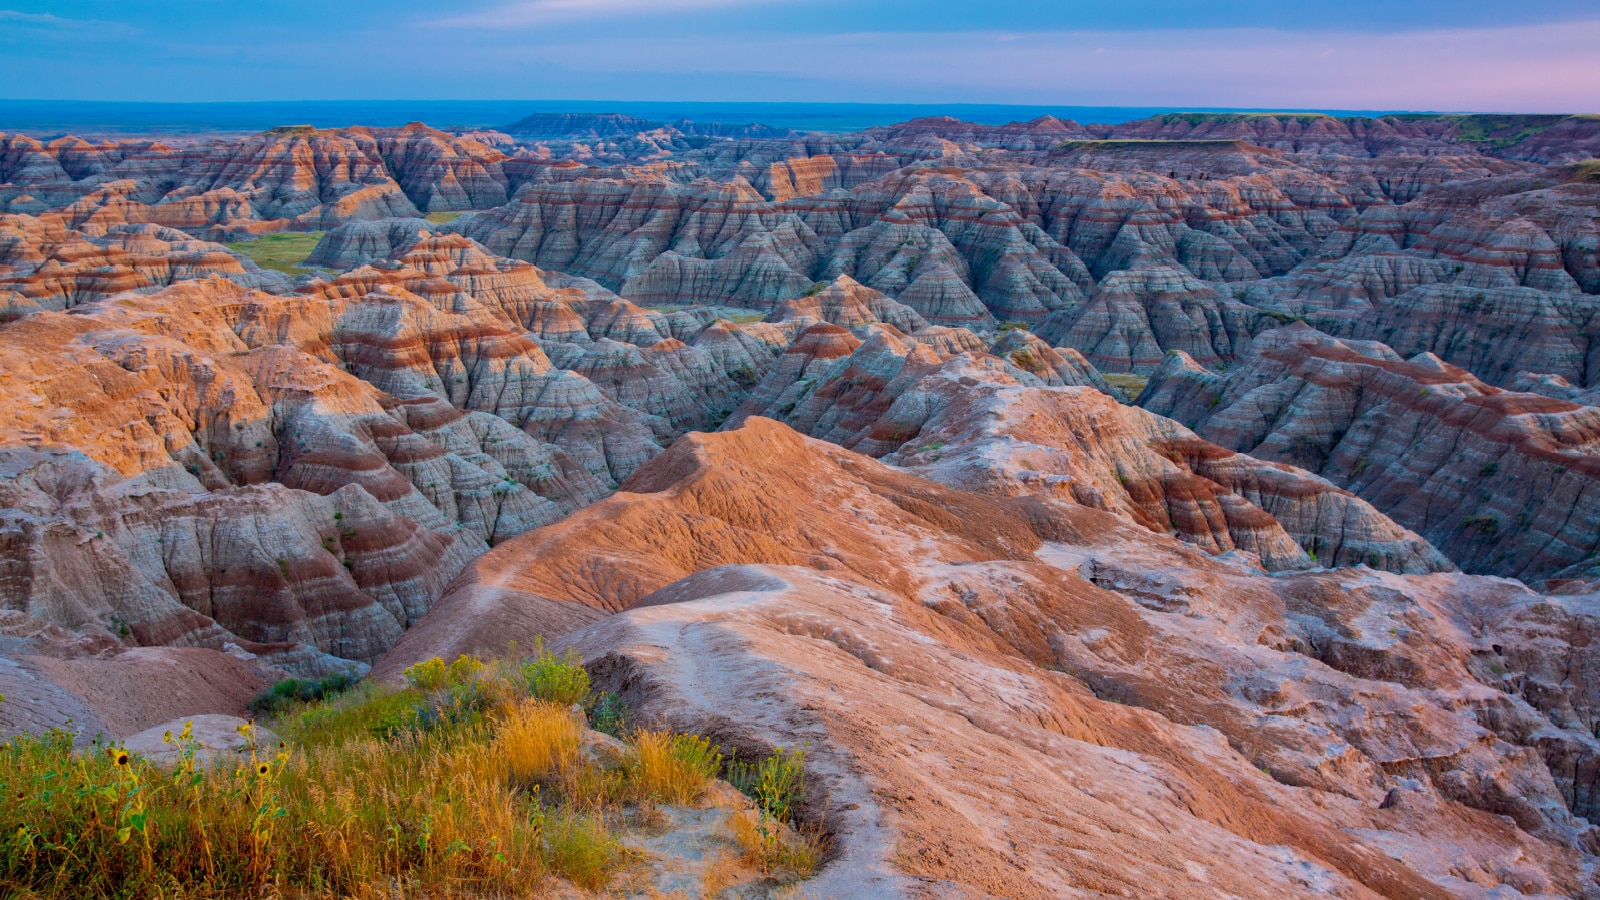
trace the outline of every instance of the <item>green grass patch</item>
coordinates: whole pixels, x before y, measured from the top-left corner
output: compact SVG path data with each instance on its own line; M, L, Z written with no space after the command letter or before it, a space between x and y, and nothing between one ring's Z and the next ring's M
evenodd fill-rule
M466 213L462 211L451 211L447 212L433 212L426 214L425 218L428 222L436 224L447 224L459 218Z
M1567 168L1570 175L1568 180L1573 182L1584 181L1600 181L1600 159L1590 159L1573 164Z
M303 265L325 232L280 232L261 236L253 240L232 242L225 244L229 249L253 260L259 267L294 275L306 274L314 270Z
M1310 124L1319 120L1329 120L1337 117L1322 113L1288 112L1259 112L1237 113L1197 112L1178 112L1156 116L1156 120L1168 123L1183 122L1192 125L1199 125L1205 123L1233 123L1272 118L1296 121L1301 124Z
M741 311L730 308L722 308L717 310L718 317L726 319L737 324L746 324L763 321L767 318L768 313L763 311Z
M1124 391L1130 398L1136 398L1148 384L1149 376L1133 374L1117 374L1105 373L1102 377L1110 385Z
M1188 149L1214 149L1241 148L1247 146L1244 141L1225 139L1170 140L1158 139L1114 139L1112 140L1069 140L1057 145L1056 149L1061 152L1067 152L1079 150L1132 152L1145 150Z
M1564 115L1472 114L1448 114L1444 115L1401 115L1393 117L1402 121L1422 122L1436 120L1454 123L1458 127L1457 139L1466 142L1484 144L1488 150L1506 149L1529 137L1542 132L1568 118Z
M291 678L280 681L251 701L249 708L258 715L266 716L288 708L295 703L321 700L347 690L355 685L358 679L352 672L333 674L321 679L303 679Z

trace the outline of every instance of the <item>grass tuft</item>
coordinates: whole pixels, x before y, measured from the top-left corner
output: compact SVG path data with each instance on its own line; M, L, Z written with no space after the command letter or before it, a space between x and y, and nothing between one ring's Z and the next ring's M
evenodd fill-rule
M613 874L623 861L624 853L622 846L611 834L599 817L564 811L551 814L542 821L541 829L545 854L554 870L575 884L593 891L605 887Z
M730 814L729 828L736 844L740 849L743 862L763 875L785 882L803 879L815 874L821 855L820 833L814 832L801 834L760 811L743 810Z
M537 699L529 699L513 708L500 720L495 739L496 748L504 759L513 782L530 786L557 785L570 778L582 766L581 753L582 738L579 725L566 708Z

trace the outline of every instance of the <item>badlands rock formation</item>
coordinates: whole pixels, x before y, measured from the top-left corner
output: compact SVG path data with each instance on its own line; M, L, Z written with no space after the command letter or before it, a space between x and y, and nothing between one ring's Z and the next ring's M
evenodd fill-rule
M731 433L687 436L635 474L617 496L490 551L378 666L380 677L433 654L487 653L537 635L565 634L603 681L644 714L746 749L808 743L817 784L807 813L829 823L841 850L813 888L848 896L920 895L937 890L1032 898L1076 891L1153 896L1489 896L1492 889L1561 895L1588 892L1595 830L1580 817L1591 801L1585 772L1595 747L1578 685L1529 689L1551 670L1538 657L1574 654L1594 621L1596 597L1545 598L1505 581L1455 575L1399 576L1354 569L1269 579L1247 565L1213 558L1082 505L949 489L755 417Z
M1225 374L1214 374L1177 350L1167 359L1139 400L1143 407L1193 425L1201 435L1229 449L1305 467L1346 486L1400 522L1413 527L1470 571L1508 573L1529 581L1559 576L1564 568L1594 564L1600 553L1600 409L1545 395L1499 390L1425 352L1406 360L1383 344L1333 339L1300 324L1260 336L1246 359Z
M495 131L295 127L185 144L0 135L0 548L0 736L62 725L123 738L186 715L231 715L272 680L353 670L388 679L417 659L566 641L642 719L709 735L744 757L808 743L807 820L828 830L832 849L808 896L1600 897L1595 704L1588 682L1600 592L1600 131L1591 117L1182 115L1102 127L1050 118L991 127L938 116L851 134L794 134L758 127L539 114ZM285 231L324 233L294 276L264 269L217 242Z

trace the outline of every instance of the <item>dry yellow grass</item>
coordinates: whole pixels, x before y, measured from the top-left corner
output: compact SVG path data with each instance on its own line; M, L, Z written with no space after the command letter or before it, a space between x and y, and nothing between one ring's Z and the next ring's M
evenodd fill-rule
M718 855L707 864L702 874L702 896L710 900L715 900L725 889L743 880L745 869L740 858L728 853L723 853Z
M728 825L735 843L740 848L744 864L767 876L786 882L809 877L815 873L820 857L820 835L816 833L800 834L779 821L756 810L741 810L729 814Z
M722 763L721 753L703 738L652 731L640 731L634 735L632 743L624 755L623 763L630 799L642 802L662 802L676 804L690 804L698 802L710 782L720 771Z
M568 710L551 703L530 699L515 705L499 719L493 746L503 759L513 780L528 784L554 783L564 774L574 772L581 764L581 728Z

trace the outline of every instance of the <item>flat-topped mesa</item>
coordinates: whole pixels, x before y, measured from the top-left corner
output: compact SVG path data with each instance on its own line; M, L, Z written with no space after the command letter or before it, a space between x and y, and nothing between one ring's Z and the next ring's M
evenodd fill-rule
M904 144L918 137L931 135L943 140L979 148L1025 151L1045 150L1065 140L1095 137L1097 133L1072 121L1045 115L1026 122L1013 122L1005 125L993 126L971 123L947 116L933 116L913 119L899 124L869 129L863 133L874 140L890 145Z
M1279 113L1171 113L1104 128L1104 135L1124 139L1161 140L1241 140L1263 147L1294 153L1355 157L1397 155L1425 155L1442 151L1464 154L1497 154L1513 159L1529 159L1544 162L1568 162L1600 155L1600 126L1592 117L1552 115L1405 115L1340 117L1326 114L1285 112Z
M626 136L662 128L664 123L617 113L533 113L498 130L517 138L528 139L553 138L576 139L594 139Z
M1536 394L1507 392L1485 384L1466 372L1425 353L1407 361L1382 344L1334 339L1301 325L1264 334L1226 374L1213 374L1180 353L1168 358L1139 399L1142 406L1192 425L1201 436L1232 450L1308 468L1362 496L1399 522L1414 528L1469 571L1506 575L1536 582L1600 554L1600 521L1584 498L1600 477L1600 409Z

